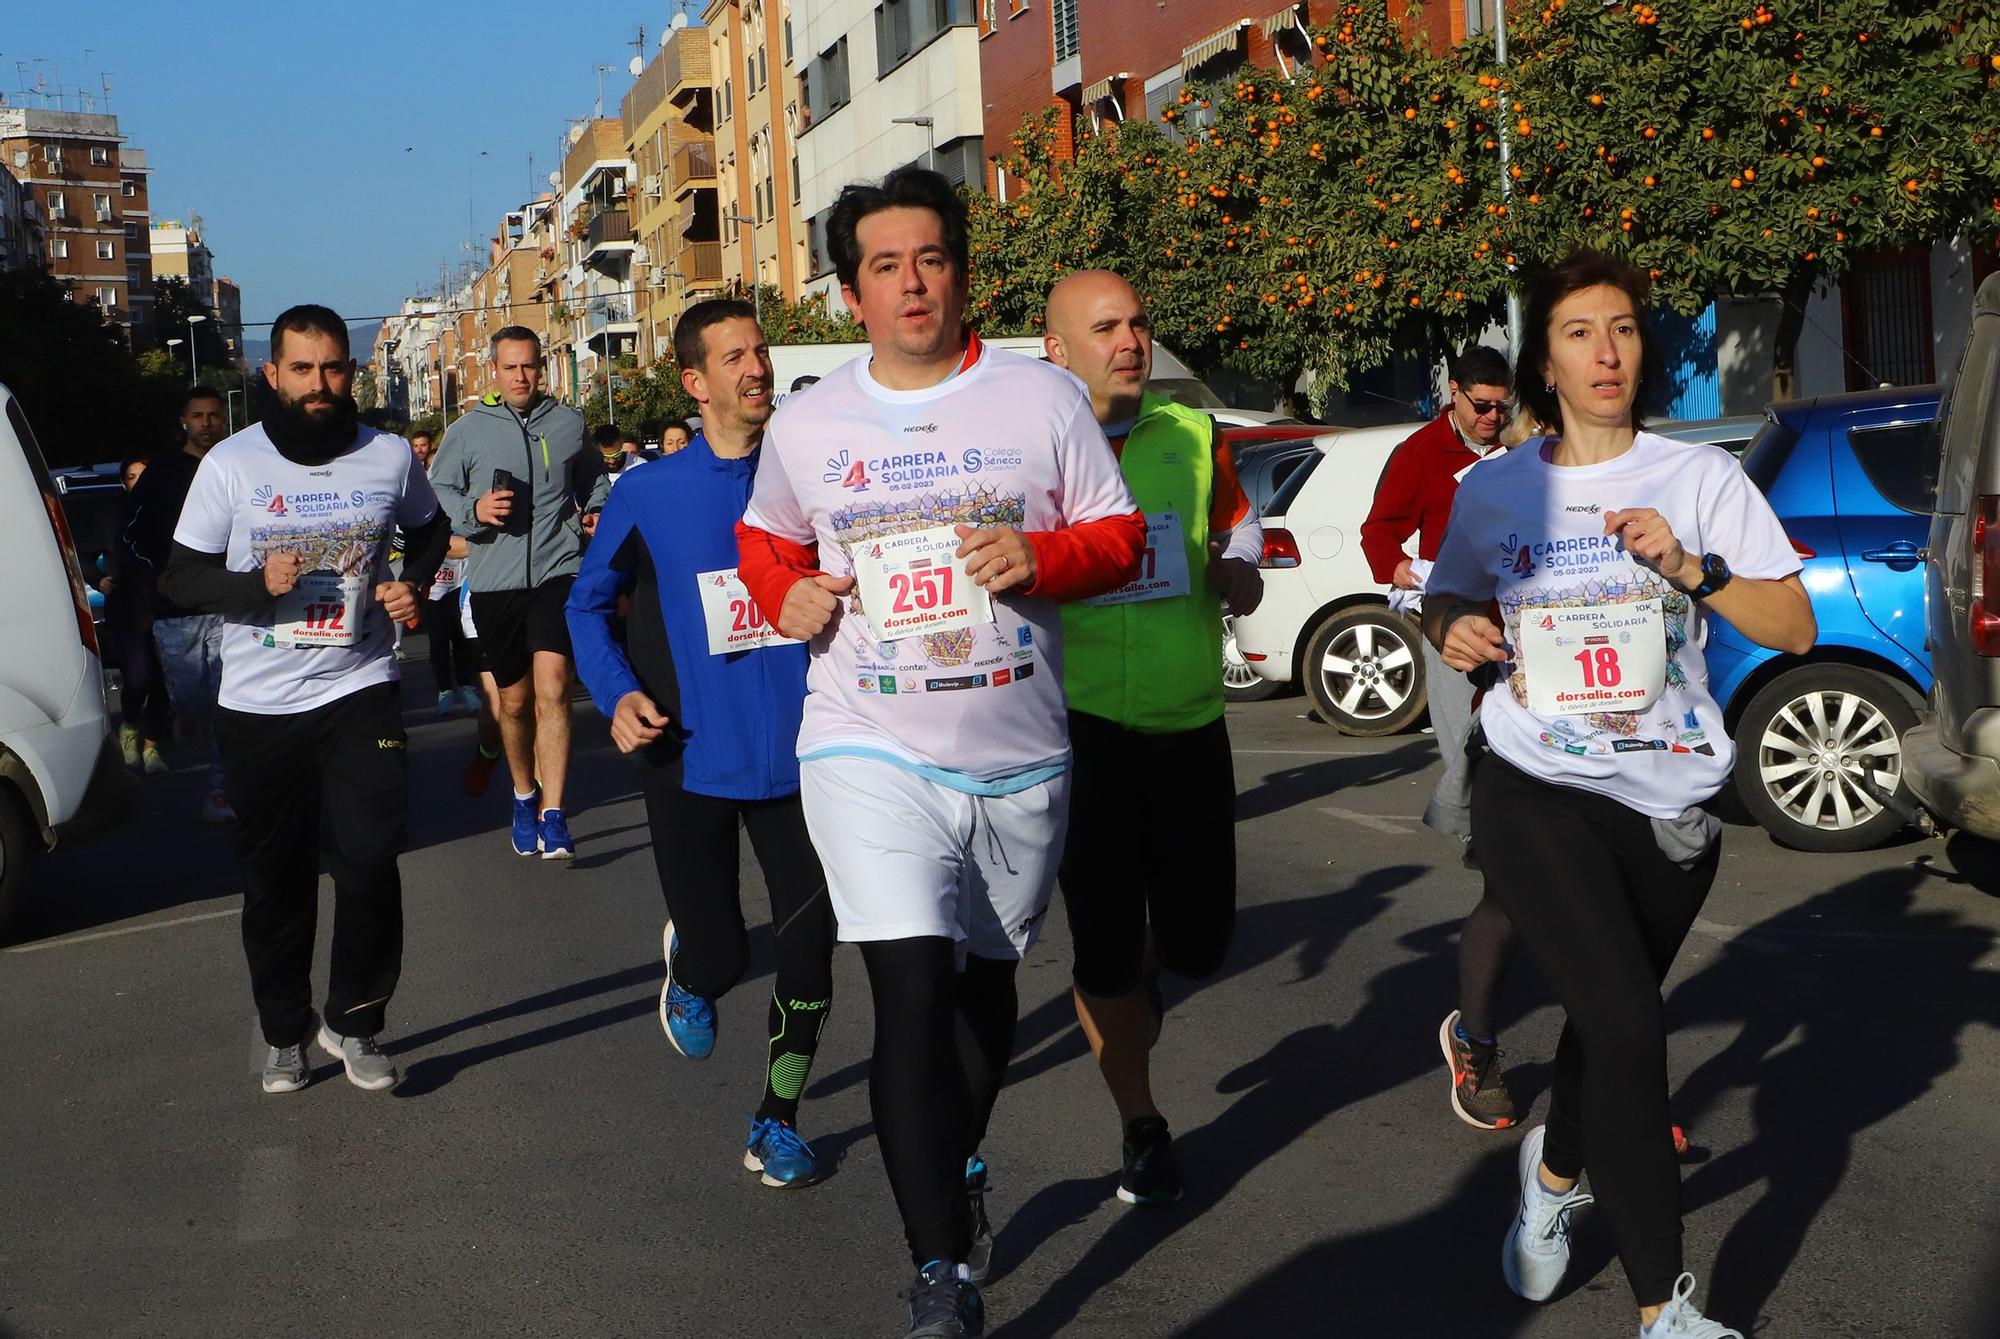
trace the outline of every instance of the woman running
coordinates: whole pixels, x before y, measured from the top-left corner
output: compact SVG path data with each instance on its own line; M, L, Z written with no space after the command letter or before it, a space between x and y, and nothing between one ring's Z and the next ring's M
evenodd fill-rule
M1519 1153L1521 1201L1502 1248L1502 1271L1515 1293L1540 1302L1563 1284L1574 1209L1600 1202L1638 1304L1641 1339L1742 1339L1695 1308L1693 1275L1683 1272L1678 1167L1669 1138L1667 1054L1659 988L1708 893L1718 865L1720 822L1702 809L1730 776L1735 751L1706 681L1703 618L1711 610L1757 644L1799 654L1812 648L1817 628L1794 552L1767 502L1725 450L1677 443L1640 430L1637 408L1646 397L1645 280L1624 263L1587 250L1569 256L1532 285L1515 379L1526 408L1553 432L1467 475L1431 579L1424 631L1453 670L1500 669L1479 716L1491 751L1476 766L1471 796L1474 842L1489 883L1569 1015L1558 1049L1547 1123L1528 1134ZM1581 1190L1587 1148L1593 1195Z

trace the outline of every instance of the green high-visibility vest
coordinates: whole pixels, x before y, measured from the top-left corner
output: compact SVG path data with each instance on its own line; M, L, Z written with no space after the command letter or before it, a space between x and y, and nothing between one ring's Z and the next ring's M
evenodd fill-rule
M1214 424L1207 414L1148 393L1120 454L1121 469L1152 529L1168 512L1178 517L1189 583L1185 594L1120 604L1069 603L1063 606L1065 687L1070 708L1147 733L1184 732L1205 725L1223 714L1221 599L1207 580L1209 519L1214 483Z

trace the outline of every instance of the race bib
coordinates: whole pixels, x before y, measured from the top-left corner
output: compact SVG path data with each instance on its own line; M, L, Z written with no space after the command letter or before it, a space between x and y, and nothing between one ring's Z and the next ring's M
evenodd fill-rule
M1662 601L1657 599L1583 607L1523 608L1520 619L1517 651L1526 680L1529 711L1544 717L1610 712L1639 712L1649 707L1663 694L1666 678L1667 649Z
M733 567L696 574L710 654L721 655L767 646L795 643L797 639L785 637L767 622L760 607L750 595Z
M859 541L852 548L854 572L861 603L877 641L887 643L906 637L954 629L992 621L991 597L965 573L954 553L961 541L950 525Z
M271 645L296 649L353 647L359 639L365 581L360 575L345 576L329 571L302 573L293 589L276 600L276 613L271 632Z
M1182 524L1178 513L1168 512L1147 518L1146 544L1138 577L1120 588L1083 600L1088 605L1119 605L1182 596L1190 591L1190 578Z
M431 586L429 598L438 599L454 590L463 582L467 560L463 559L448 559L438 568Z

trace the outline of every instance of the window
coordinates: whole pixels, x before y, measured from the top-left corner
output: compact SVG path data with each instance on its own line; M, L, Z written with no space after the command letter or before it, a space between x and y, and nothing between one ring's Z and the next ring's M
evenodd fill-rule
M722 87L720 120L727 120L733 118L733 80L726 77Z
M67 239L57 238L50 241L51 256L55 259L67 259L69 255L69 243Z
M1077 7L1079 0L1052 0L1051 11L1055 59L1058 63L1079 54L1080 48Z
M60 217L66 213L66 197L63 191L50 191L47 196L49 213L54 217Z
M1932 320L1928 247L1858 256L1853 269L1842 284L1842 294L1848 390L1860 390L1877 384L1918 385L1935 379L1931 340Z
M138 195L137 181L127 178L122 183L122 195L127 198L133 198Z
M97 289L97 299L99 306L108 311L116 309L118 292L115 287L104 286Z
M113 242L109 240L97 240L96 245L96 255L99 260L111 260L115 258L115 247Z
M878 72L883 75L908 58L912 50L911 0L888 0L875 12L878 61Z
M844 36L831 47L820 53L807 70L801 73L801 91L805 96L804 123L801 128L802 133L847 104L851 96L849 83L847 40Z
M800 199L800 177L798 156L796 152L791 155L790 162L790 178L792 203L797 204Z
M141 239L140 233L141 225L134 222L125 222L124 227L124 233L129 247L138 243Z
M793 58L793 46L791 18L788 12L784 17L782 23L782 30L783 52L785 62L788 66Z
M1903 511L1927 516L1932 513L1936 494L1939 453L1934 421L1924 421L1848 430L1847 436L1850 446L1872 484L1883 497Z
M50 144L44 143L42 147L42 153L45 164L60 170L63 163L63 154L62 147L58 144Z
M110 193L94 193L94 201L95 213L98 221L108 221L111 216L112 198Z
M110 161L110 156L108 148L101 146L92 146L89 153L89 161L94 165L108 165Z

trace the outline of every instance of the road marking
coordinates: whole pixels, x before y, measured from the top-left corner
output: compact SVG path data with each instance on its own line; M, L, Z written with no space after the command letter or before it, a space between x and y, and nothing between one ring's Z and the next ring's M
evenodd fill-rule
M301 1214L300 1171L297 1151L290 1147L257 1147L246 1152L239 1182L239 1205L236 1237L240 1244L251 1244L288 1239L298 1234Z
M1320 812L1376 831L1394 835L1408 835L1414 830L1403 822L1393 821L1403 816L1384 816L1369 814L1333 806L1320 806Z
M13 946L0 951L13 954L25 953L63 947L104 939L228 917L242 915L240 906L222 910L77 935L31 944Z
M1232 754L1244 756L1295 756L1318 757L1373 757L1378 755L1372 752L1353 750L1259 749L1251 748L1232 748Z

